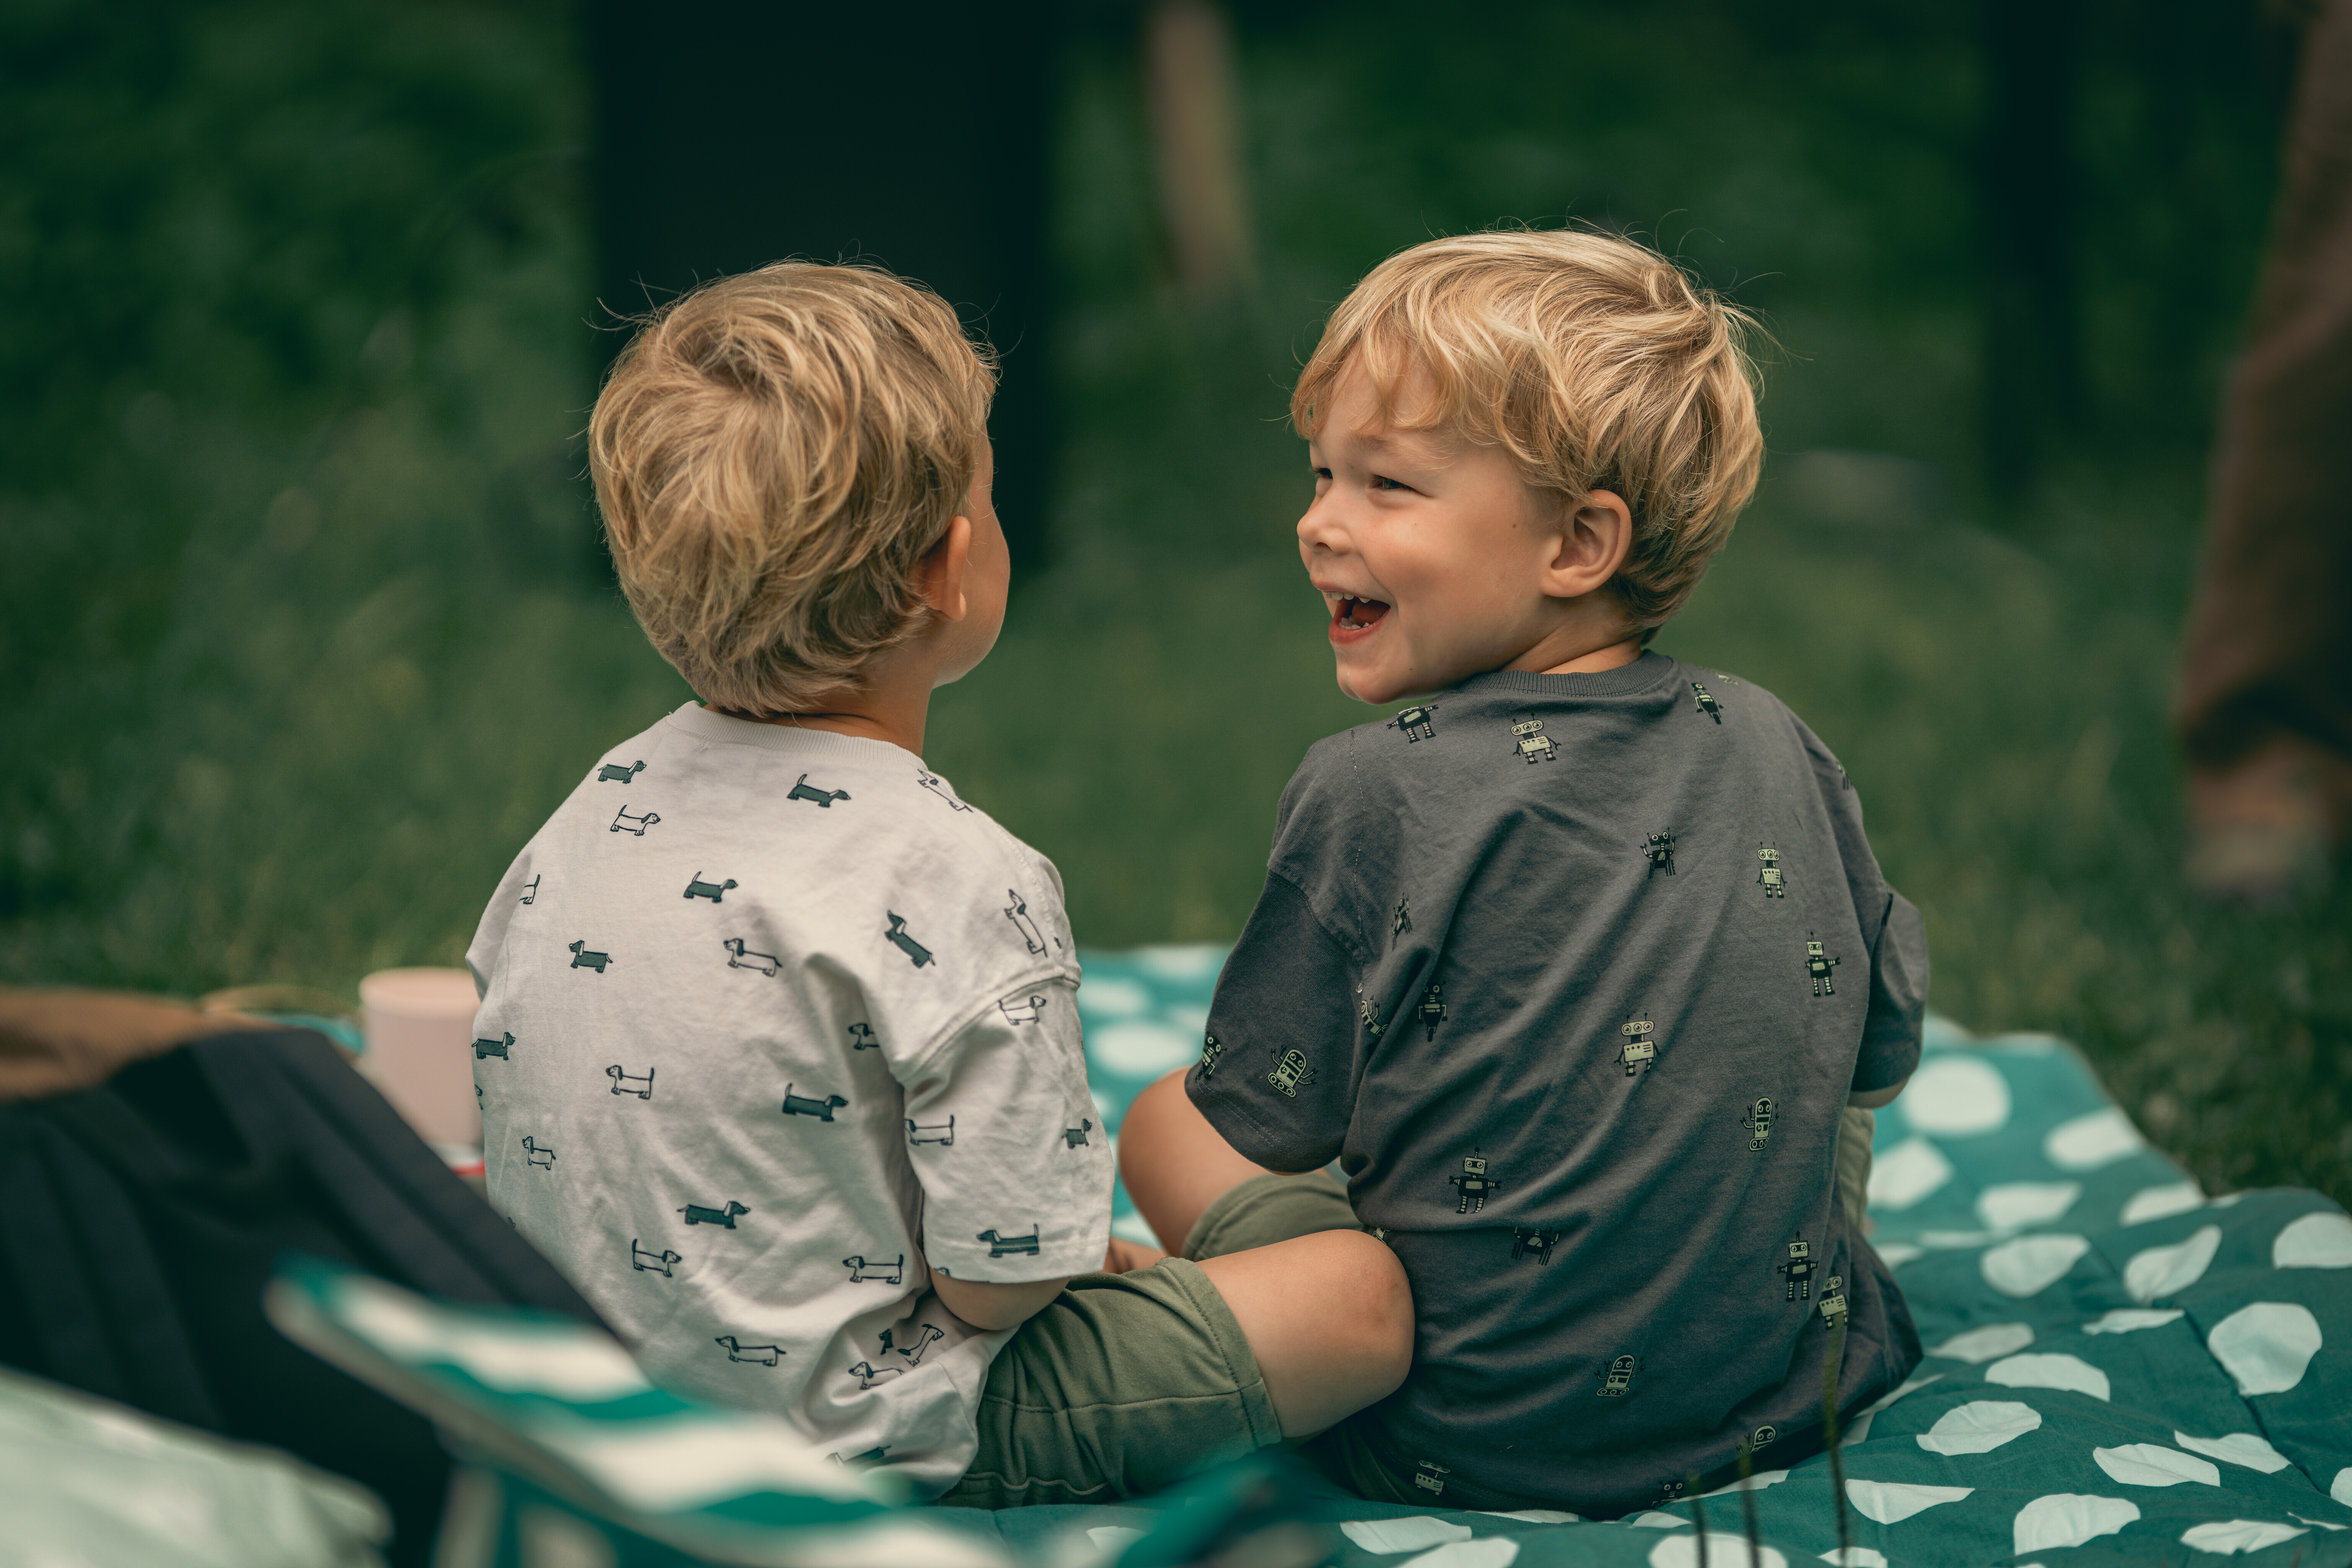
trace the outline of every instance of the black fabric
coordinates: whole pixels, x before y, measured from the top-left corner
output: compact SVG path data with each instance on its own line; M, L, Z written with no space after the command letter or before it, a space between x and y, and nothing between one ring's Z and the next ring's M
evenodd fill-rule
M1883 880L1844 770L1784 705L1754 685L1654 654L1602 674L1495 673L1313 747L1284 798L1265 892L1220 978L1190 1097L1237 1151L1272 1170L1303 1172L1339 1160L1356 1215L1395 1250L1413 1287L1417 1352L1405 1385L1352 1425L1402 1495L1476 1509L1553 1507L1604 1517L1654 1501L1688 1475L1716 1472L1751 1442L1774 1467L1819 1423L1822 1366L1839 1307L1852 1315L1839 1404L1864 1403L1897 1383L1920 1352L1898 1289L1838 1202L1834 1156L1848 1093L1900 1084L1917 1064L1927 970L1919 915Z
M97 1089L0 1107L0 1363L191 1426L280 1449L372 1488L394 1517L394 1564L428 1562L450 1463L426 1421L286 1341L263 1317L259 1297L278 1255L294 1248L347 1261L423 1293L465 1302L531 1306L597 1321L574 1290L434 1155L323 1036L298 1029L212 1037L128 1068Z

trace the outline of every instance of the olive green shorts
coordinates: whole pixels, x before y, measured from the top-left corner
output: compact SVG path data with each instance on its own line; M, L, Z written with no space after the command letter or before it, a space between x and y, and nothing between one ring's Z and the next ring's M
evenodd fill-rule
M1279 1424L1250 1348L1235 1320L1197 1262L1327 1230L1361 1228L1338 1181L1318 1173L1255 1176L1221 1195L1201 1216L1178 1256L1133 1273L1082 1275L1013 1336L992 1363L977 1412L979 1447L966 1476L939 1501L989 1509L1035 1503L1101 1502L1153 1492L1197 1470L1282 1441ZM1344 1422L1306 1443L1307 1456L1329 1478L1374 1500L1414 1503L1371 1458L1351 1423ZM1858 1225L1870 1168L1871 1112L1848 1108L1842 1120L1836 1167L1841 1199Z
M1252 1177L1223 1194L1201 1216L1179 1256L1133 1273L1082 1275L1013 1335L992 1362L978 1410L979 1451L966 1476L940 1500L942 1504L988 1508L1042 1503L1100 1502L1150 1493L1200 1469L1281 1441L1279 1424L1251 1351L1234 1318L1197 1262L1324 1230L1360 1228L1338 1182L1318 1173Z

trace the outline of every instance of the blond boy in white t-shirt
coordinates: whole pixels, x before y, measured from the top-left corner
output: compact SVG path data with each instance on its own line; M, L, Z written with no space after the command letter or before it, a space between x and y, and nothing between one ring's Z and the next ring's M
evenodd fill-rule
M1322 1428L1397 1387L1411 1354L1411 1302L1393 1255L1352 1228L1250 1247L1228 1236L1168 1259L1108 1241L1110 1155L1087 1091L1074 994L1079 973L1054 867L966 803L920 760L929 695L980 663L1003 625L1009 566L990 498L989 367L937 296L872 268L784 263L708 285L651 317L617 363L591 421L591 464L619 579L647 636L700 697L603 756L509 870L467 955L483 992L476 1050L491 1202L562 1268L661 1383L695 1394L783 1412L839 1458L894 1468L923 1493L972 1505L1097 1500L1150 1490L1213 1460Z

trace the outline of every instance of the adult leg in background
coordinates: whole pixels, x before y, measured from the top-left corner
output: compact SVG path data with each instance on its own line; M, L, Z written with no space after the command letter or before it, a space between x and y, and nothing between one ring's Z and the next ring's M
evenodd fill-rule
M2177 715L2189 765L2188 785L2196 841L2186 871L2192 885L2221 898L2273 905L2326 878L2352 827L2352 704L2340 674L2351 655L2352 531L2343 502L2342 450L2352 411L2352 0L2331 0L2307 25L2270 247L2246 344L2231 377L2217 440L2206 556L2185 643Z

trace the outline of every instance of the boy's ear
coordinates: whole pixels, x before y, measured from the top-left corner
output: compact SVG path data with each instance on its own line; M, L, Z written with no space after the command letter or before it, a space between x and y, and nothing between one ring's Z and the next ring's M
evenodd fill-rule
M1544 593L1554 598L1579 598L1601 587L1616 576L1631 547L1633 528L1630 509L1622 497L1607 489L1588 491L1573 507L1567 508L1559 526L1558 549L1545 571Z
M941 539L919 560L917 570L918 587L928 606L944 621L961 621L968 614L969 606L965 590L973 531L970 517L960 514L953 517Z

